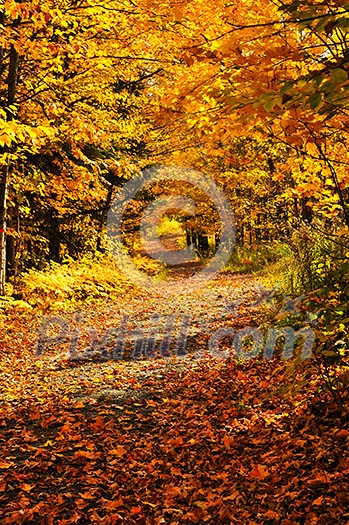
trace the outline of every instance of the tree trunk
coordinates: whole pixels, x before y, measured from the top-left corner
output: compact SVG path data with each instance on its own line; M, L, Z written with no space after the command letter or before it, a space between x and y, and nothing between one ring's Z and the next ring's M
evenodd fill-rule
M190 247L192 243L192 239L191 232L189 229L186 229L186 245L188 249Z
M56 210L51 209L49 217L48 237L49 241L49 254L50 260L60 263L61 261L61 252L60 248L61 244L61 240L60 223Z
M13 277L15 273L16 248L15 238L11 235L8 235L6 241L6 272L8 276Z
M207 256L208 254L209 246L208 239L207 235L199 234L198 235L198 247L199 251L202 256Z
M113 195L113 185L110 184L105 202L104 203L104 208L105 208L101 213L99 221L99 224L97 236L96 251L100 252L104 251L103 247L104 231L107 220L108 210L109 212L109 207L112 201Z
M5 295L6 269L6 224L7 202L8 187L9 177L9 164L7 160L5 165L2 169L1 179L0 194L0 296Z
M2 168L1 172L0 195L0 295L5 295L6 270L6 236L7 214L7 200L9 183L10 167L10 162L9 157L5 158L5 163ZM10 50L8 75L7 82L7 99L5 108L8 123L13 119L13 110L9 109L9 106L13 105L15 101L17 82L18 54L13 44L11 44ZM10 148L7 146L3 146L1 153L5 156L10 152Z

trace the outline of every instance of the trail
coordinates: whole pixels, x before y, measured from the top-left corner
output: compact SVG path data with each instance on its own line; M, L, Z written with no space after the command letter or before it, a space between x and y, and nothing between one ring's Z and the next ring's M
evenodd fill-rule
M200 368L201 358L208 354L210 337L218 329L225 328L236 331L249 326L258 326L264 319L271 305L270 297L251 275L218 274L210 281L197 282L197 287L189 293L186 289L187 280L193 275L198 275L203 266L198 262L173 266L162 284L170 291L165 295L158 290L134 289L116 301L106 299L103 303L88 305L80 304L70 311L37 315L25 315L8 328L8 345L17 347L15 353L5 354L3 373L4 379L0 386L3 399L16 404L17 400L30 399L44 395L49 392L55 395L68 395L75 399L110 399L114 401L134 394L140 396L140 384L150 376L160 376L171 369ZM116 361L113 349L121 332L125 343L123 354ZM38 342L44 340L40 359L35 358ZM16 376L16 370L26 376L25 386ZM226 351L232 340L223 340L222 352ZM147 347L150 337L154 340L152 354ZM61 340L56 337L62 325L64 328ZM52 323L46 323L47 317ZM104 355L102 350L106 343Z
M172 290L169 296L143 290L128 295L118 302L106 302L101 305L77 309L63 315L64 322L68 322L71 329L75 328L81 333L74 360L67 360L67 350L69 356L69 346L55 343L46 349L41 362L43 371L51 370L50 387L66 391L66 383L73 397L98 399L107 398L113 400L134 394L140 396L139 385L151 375L161 377L164 372L173 369L200 368L200 360L209 350L209 340L215 330L225 327L237 330L249 326L256 326L264 319L267 306L259 285L252 276L224 274L217 275L214 280L189 294L183 293L186 277L199 269L197 264L177 266L167 277L166 284ZM112 344L116 339L111 336L106 359L101 359L101 346L106 334L115 332L117 336L124 329L125 350L123 360L112 360ZM150 338L155 338L151 357L145 350Z
M346 442L349 434L332 405L324 410L323 400L317 398L318 384L310 363L290 380L288 364L276 361L219 359L203 355L214 329L229 326L235 330L262 322L270 300L251 276L222 274L193 294L183 295L183 279L194 267L188 265L173 270L167 279L172 290L171 299L145 290L125 296L122 300L77 309L63 315L73 334L80 334L80 351L107 330L117 326L124 315L129 317L128 348L145 338L155 316L176 316L175 328L166 332L166 323L156 332L158 345L169 333L175 345L183 317L189 318L186 354L180 358L175 356L117 360L107 359L72 360L67 358L67 344L54 343L38 360L34 355L41 318L35 314L19 317L14 325L9 320L6 342L1 354L0 467L0 521L2 525L22 524L39 525L187 525L191 524L226 525L338 525L346 522L347 475Z

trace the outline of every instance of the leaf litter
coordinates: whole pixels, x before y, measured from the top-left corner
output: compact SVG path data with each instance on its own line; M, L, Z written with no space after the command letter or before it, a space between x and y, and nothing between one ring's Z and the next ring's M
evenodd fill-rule
M250 276L232 276L228 274L219 276L202 291L189 296L173 294L172 301L140 292L122 302L91 306L79 313L80 329L93 326L102 332L128 314L132 327L149 325L154 314L188 316L192 321L188 335L188 353L183 357L125 360L98 360L72 361L67 358L65 345L50 350L37 360L33 355L41 316L27 313L8 319L1 354L0 515L2 524L110 524L145 525L205 523L209 524L332 525L345 523L348 517L348 428L326 393L322 392L311 363L305 362L291 374L289 362L256 360L216 359L206 354L208 336L219 327L258 326L265 321L267 305L259 300L258 286ZM77 311L65 314L71 323L76 322Z

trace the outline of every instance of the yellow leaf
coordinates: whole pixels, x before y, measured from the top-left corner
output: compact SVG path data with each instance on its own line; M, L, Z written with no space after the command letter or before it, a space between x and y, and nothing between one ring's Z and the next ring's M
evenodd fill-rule
M5 469L12 467L14 464L13 462L1 461L0 462L0 468Z
M30 484L25 483L21 485L21 489L27 492L30 492L34 487L34 485L30 485Z
M114 449L110 450L109 454L119 457L120 457L124 456L127 452L126 448L121 445L119 445Z

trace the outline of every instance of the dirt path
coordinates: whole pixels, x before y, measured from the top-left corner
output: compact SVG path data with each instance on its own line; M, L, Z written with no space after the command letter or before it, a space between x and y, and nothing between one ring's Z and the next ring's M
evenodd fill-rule
M70 325L70 339L80 331L81 350L107 330L119 325L122 316L129 316L128 348L149 338L155 316L166 319L155 332L158 346L169 334L175 345L183 318L189 318L186 354L182 357L73 361L66 358L67 345L55 343L37 360L33 355L41 319L35 315L19 317L13 326L9 323L0 369L1 400L0 413L0 524L59 525L242 525L339 525L346 523L347 480L346 443L349 433L344 427L334 407L318 397L319 385L310 364L291 378L287 362L257 360L240 361L193 357L194 352L207 349L207 341L216 328L231 326L235 329L261 324L268 300L251 276L218 275L207 287L188 296L179 295L181 279L186 268L173 273L169 282L173 290L172 300L144 292L127 296L122 301L81 309L66 314L60 319ZM175 316L174 327L166 331L168 316Z
M53 332L43 325L43 318L29 319L17 324L15 339L21 342L23 350L10 358L11 373L5 364L3 372L5 379L1 384L3 398L10 401L44 395L43 386L45 390L56 394L69 395L73 398L91 398L99 399L108 396L114 399L135 393L139 395L139 385L151 375L161 377L165 370L174 369L195 368L201 366L199 357L209 350L208 342L213 332L222 327L231 327L237 330L247 326L257 326L264 318L266 306L261 288L252 276L244 275L220 274L211 282L187 295L182 293L186 277L199 269L196 263L175 268L168 277L167 283L172 292L169 297L143 290L127 295L119 301L84 307L79 307L72 311L52 317L52 326L57 329ZM113 349L122 331L125 351L122 359L113 360ZM38 342L46 335L53 338L51 344L44 344L40 360L33 358ZM16 380L16 376L12 371L19 366L21 374L25 370L27 380L25 386ZM66 340L62 342L55 339L59 324L65 327ZM105 359L101 359L103 344L106 348ZM149 342L153 338L153 352L149 348ZM74 355L74 360L67 359L67 355Z
M249 326L256 326L263 320L266 307L258 284L251 276L233 275L219 275L209 284L192 294L182 295L183 279L186 275L193 272L193 264L174 270L167 282L173 293L169 297L143 292L138 295L129 296L119 303L113 303L70 314L71 326L76 326L82 334L78 355L89 355L86 362L79 362L72 369L72 391L74 386L76 396L91 396L97 399L104 397L117 398L135 393L140 396L139 385L151 375L161 379L163 372L171 369L200 367L200 362L197 358L204 355L209 349L208 342L213 332L219 328L230 327L237 330ZM99 363L101 341L105 335L115 330L119 335L120 327L125 327L125 352L127 358L120 361L108 360ZM58 385L62 379L66 380L67 369L71 364L64 364L64 357L56 348L49 363L61 367L61 373L57 373L54 380ZM145 348L154 337L153 354ZM91 348L91 341L95 344L96 353ZM130 386L130 376L135 384ZM176 358L177 353L182 354L180 359ZM111 350L108 346L107 357ZM110 385L110 377L114 379Z

